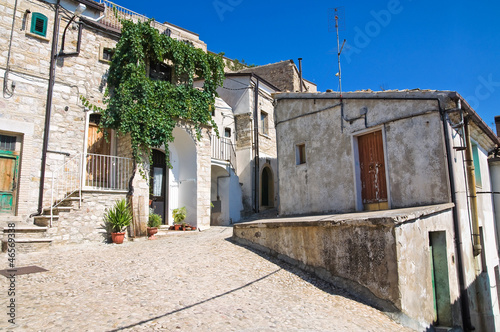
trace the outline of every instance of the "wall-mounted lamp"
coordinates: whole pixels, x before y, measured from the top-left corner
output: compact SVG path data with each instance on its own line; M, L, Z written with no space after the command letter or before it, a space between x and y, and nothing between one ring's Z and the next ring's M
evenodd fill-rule
M82 22L78 22L78 33L77 48L76 52L64 53L65 40L66 32L68 28L69 25L73 22L75 18L80 17L83 12L85 11L86 7L85 5L80 3L75 10L73 15L67 24L65 28L63 33L62 40L61 49L59 53L56 57L62 57L75 56L79 55L81 43L82 26Z

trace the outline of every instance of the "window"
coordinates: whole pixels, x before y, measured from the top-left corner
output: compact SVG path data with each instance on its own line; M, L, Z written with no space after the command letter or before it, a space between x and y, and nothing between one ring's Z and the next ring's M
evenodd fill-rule
M102 57L102 59L107 61L111 61L113 55L115 51L114 49L110 48L103 48Z
M231 128L225 128L224 131L224 135L225 137L230 138L231 136Z
M46 16L40 13L36 12L32 14L31 26L30 31L31 33L45 37L46 36L47 28L47 24L48 20Z
M482 185L481 178L480 161L479 156L479 152L477 144L473 143L472 144L473 160L475 175L476 186L481 187Z
M163 63L155 63L157 64L152 64L150 67L150 78L154 80L159 80L164 81L171 82L172 78L172 72L171 67Z
M260 132L265 135L268 135L268 115L266 112L262 111L261 110L260 121Z
M305 143L301 143L303 144L297 144L296 147L296 165L298 165L305 164L306 162Z
M0 135L0 150L9 151L15 151L16 143L16 137L14 136Z

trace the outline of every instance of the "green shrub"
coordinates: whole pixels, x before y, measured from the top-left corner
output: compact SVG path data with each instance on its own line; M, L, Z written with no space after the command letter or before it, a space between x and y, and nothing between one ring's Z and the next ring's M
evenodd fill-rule
M109 226L110 231L114 233L124 231L127 226L129 226L132 220L132 215L128 204L125 199L121 199L123 200L116 201L114 206L110 209L106 209L106 213L104 216L104 221L107 226Z
M159 215L154 213L150 213L149 215L148 224L147 226L152 228L157 227L159 227L162 223L162 217Z
M186 214L187 212L185 207L181 207L181 208L174 209L172 214L173 214L174 223L177 224L185 224L184 221L185 217L186 219Z

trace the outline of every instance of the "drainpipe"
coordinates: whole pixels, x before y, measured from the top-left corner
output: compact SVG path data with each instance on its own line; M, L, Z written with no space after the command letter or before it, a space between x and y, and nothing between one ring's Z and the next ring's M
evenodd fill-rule
M475 169L473 161L473 155L469 127L469 115L464 119L464 123L466 146L466 155L467 175L467 179L470 195L470 203L472 220L473 232L473 252L474 256L478 256L481 253L482 249L480 237L478 217L477 196L476 192Z
M39 189L39 194L38 209L36 213L30 216L41 215L43 208L43 200L45 176L46 162L48 147L52 101L53 90L55 81L55 71L57 48L57 41L59 30L59 18L60 0L57 0L55 9L54 22L50 59L49 80L48 86L45 119L42 154L41 171Z
M258 110L259 88L259 78L255 76L256 80L254 89L254 142L255 140L254 146L255 150L254 169L254 178L255 182L254 185L255 189L254 194L254 200L255 212L258 213L259 211L259 167L259 131Z
M445 112L442 108L440 101L438 99L440 113L444 131L445 147L447 158L447 162L451 195L451 199L454 204L452 211L453 217L453 223L455 236L454 236L457 255L457 265L460 293L460 300L463 324L466 331L473 331L476 329L472 324L470 315L469 300L465 279L465 268L463 264L463 251L461 243L461 233L457 207L456 189L454 179L455 177L453 167L453 162L451 154L451 146Z

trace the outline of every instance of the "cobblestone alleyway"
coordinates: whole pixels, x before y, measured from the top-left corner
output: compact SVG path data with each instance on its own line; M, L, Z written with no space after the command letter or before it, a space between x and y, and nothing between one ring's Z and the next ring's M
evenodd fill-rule
M231 242L232 227L214 227L204 232L179 232L154 241L140 240L119 245L105 244L88 244L53 247L47 251L16 255L16 267L34 265L47 269L47 272L16 276L16 327L13 331L389 331L410 331L392 321L381 312L345 297L343 293L299 270ZM0 304L3 309L0 314L0 329L9 330L7 311L9 281L0 275ZM7 257L4 252L0 257L0 269L7 269Z

